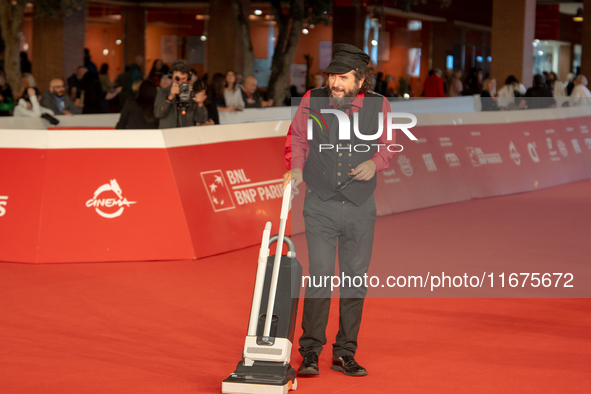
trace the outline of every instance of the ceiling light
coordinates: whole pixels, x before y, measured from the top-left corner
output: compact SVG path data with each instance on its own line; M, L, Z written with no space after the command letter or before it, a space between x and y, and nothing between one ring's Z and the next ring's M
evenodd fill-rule
M583 10L582 8L578 8L576 15L573 17L573 21L578 22L582 22L583 20Z

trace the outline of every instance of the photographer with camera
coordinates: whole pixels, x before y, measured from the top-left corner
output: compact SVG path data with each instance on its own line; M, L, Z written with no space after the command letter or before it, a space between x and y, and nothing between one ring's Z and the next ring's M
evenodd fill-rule
M158 89L158 93L154 105L154 115L160 120L159 125L160 128L165 128L186 127L195 126L194 115L195 107L193 99L192 87L189 83L191 71L189 64L186 60L176 60L172 65L169 72L172 76L172 85L166 88L162 88Z

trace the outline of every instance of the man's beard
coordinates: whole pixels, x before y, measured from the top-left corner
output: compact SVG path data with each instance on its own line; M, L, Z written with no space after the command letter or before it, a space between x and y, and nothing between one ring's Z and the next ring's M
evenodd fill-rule
M335 97L333 91L331 87L327 85L326 90L327 88L328 96L330 97L330 101L332 105L339 109L349 105L353 102L360 90L359 88L355 87L351 90L344 90L344 97Z
M65 92L66 91L57 91L53 93L56 97L60 98L64 96Z

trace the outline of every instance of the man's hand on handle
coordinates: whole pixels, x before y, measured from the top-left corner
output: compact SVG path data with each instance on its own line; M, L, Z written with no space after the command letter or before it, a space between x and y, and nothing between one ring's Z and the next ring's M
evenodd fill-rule
M376 172L376 163L372 160L368 160L358 165L358 166L350 172L350 175L354 175L356 181L368 181L372 179ZM294 188L298 186L303 180L302 170L298 168L293 169L288 171L283 175L283 189L285 190L287 186L292 179L295 180Z
M298 168L293 168L293 169L286 172L283 176L283 190L285 190L292 179L296 181L295 182L292 188L296 188L303 180L302 170Z

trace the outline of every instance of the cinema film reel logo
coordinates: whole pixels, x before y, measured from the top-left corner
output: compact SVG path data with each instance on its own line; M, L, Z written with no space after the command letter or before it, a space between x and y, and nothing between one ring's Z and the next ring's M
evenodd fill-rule
M109 182L111 183L101 185L94 193L94 197L86 202L86 207L94 207L97 213L101 216L109 219L121 216L125 208L137 203L134 201L129 201L122 195L122 191L116 180L114 179Z

